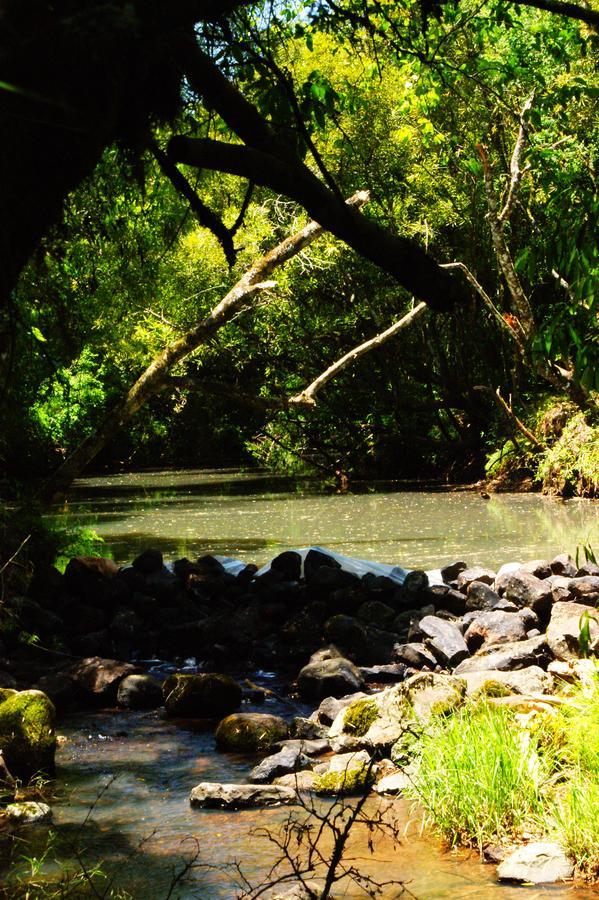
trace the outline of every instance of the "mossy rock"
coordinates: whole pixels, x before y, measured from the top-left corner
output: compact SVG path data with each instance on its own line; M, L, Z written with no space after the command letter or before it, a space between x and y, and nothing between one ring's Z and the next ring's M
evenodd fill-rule
M15 688L0 688L0 704L19 692Z
M356 767L340 771L328 771L317 777L313 784L313 791L319 795L332 796L342 796L363 793L374 781L374 775L372 767L363 764Z
M473 693L471 700L475 701L487 698L501 698L514 695L514 691L505 684L493 679L488 679Z
M217 673L202 673L193 675L183 674L175 674L168 677L163 685L163 693L167 714L174 717L186 717L209 718L220 717L237 709L241 705L242 693L240 685L229 676Z
M228 716L220 722L215 735L217 747L220 750L244 753L270 750L277 744L288 737L288 725L282 718L273 715L257 713L236 713Z
M371 726L379 717L379 713L376 703L370 699L361 699L350 705L345 712L344 719L344 732L357 737L361 737L365 736Z
M29 690L15 693L0 704L0 748L9 771L13 775L23 780L28 780L34 775L40 772L52 774L54 770L54 758L56 745L55 722L55 709L51 701L42 691Z
M393 745L390 752L390 758L395 765L402 767L406 765L419 755L421 749L420 734L418 727L414 725L404 731Z

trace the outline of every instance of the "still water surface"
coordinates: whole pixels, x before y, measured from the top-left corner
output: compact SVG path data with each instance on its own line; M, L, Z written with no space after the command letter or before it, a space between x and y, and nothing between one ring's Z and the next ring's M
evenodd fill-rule
M90 526L104 538L108 550L122 563L149 546L161 548L167 558L217 552L261 564L283 549L317 544L347 554L415 568L433 568L455 559L495 566L514 558L522 561L568 551L574 554L579 543L598 544L599 510L596 504L573 500L564 503L534 495L496 495L486 502L475 493L400 492L387 485L358 486L359 492L340 495L324 494L310 484L222 470L218 471L150 472L80 480L65 507L56 511L55 518L65 524ZM256 826L276 828L289 812L284 809L236 812L194 811L188 805L189 790L201 780L242 781L256 761L215 752L212 730L163 720L157 713L103 713L78 715L62 724L68 740L57 754L64 792L54 811L58 830L100 860L119 885L145 900L166 897L172 868L198 844L202 862L212 867L238 860L254 885L262 879L274 854L267 841L251 833ZM481 865L476 855L444 853L432 836L420 834L419 817L404 800L392 804L406 834L399 849L388 842L377 843L375 855L360 863L382 880L401 877L420 900L587 900L598 895L594 889L568 887L522 888L496 885L493 867ZM238 895L232 870L207 867L194 870L191 884L175 889L173 898L232 898ZM357 897L362 895L348 884L340 896ZM364 841L358 834L355 854L364 858ZM85 831L79 829L95 800ZM267 711L291 713L270 704ZM63 865L74 856L63 851ZM399 896L391 887L382 896ZM111 786L96 800L105 784Z
M79 480L66 506L55 514L59 522L91 526L104 540L117 561L124 562L148 546L160 548L168 559L216 552L260 564L285 549L313 545L328 547L344 554L396 564L409 568L432 568L456 559L495 567L508 560L524 561L567 551L574 553L581 543L599 544L599 503L574 499L563 502L536 494L498 494L485 501L475 492L397 491L397 486L357 484L356 493L328 494L308 482L277 479L255 472L245 474L228 470L148 472Z

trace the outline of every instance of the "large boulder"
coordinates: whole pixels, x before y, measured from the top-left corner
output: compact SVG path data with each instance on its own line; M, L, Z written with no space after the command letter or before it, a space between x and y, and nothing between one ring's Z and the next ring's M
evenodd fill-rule
M554 686L553 676L537 666L530 666L523 669L508 671L491 670L462 673L460 677L466 682L468 695L484 695L495 696L503 694L536 694L551 693Z
M474 652L484 645L506 643L523 640L526 638L527 629L522 618L513 613L495 610L478 613L471 621L464 635L464 639L470 651Z
M286 722L278 716L259 713L237 713L228 716L219 723L215 736L217 748L223 751L246 753L271 750L281 741L288 737L288 727Z
M122 661L95 656L82 659L71 668L68 674L82 695L95 703L104 704L115 703L119 684L127 675L136 674L139 670L133 665Z
M19 778L26 781L39 772L50 774L54 772L54 758L56 746L55 721L55 709L51 701L43 692L36 690L28 690L12 694L0 704L0 750L10 773Z
M360 691L364 684L364 679L359 669L350 661L342 657L319 660L309 663L300 671L297 681L300 694L305 698L316 701L326 697L341 697L353 692Z
M576 602L557 602L552 606L551 617L547 631L547 641L552 652L557 659L566 661L578 658L580 654L580 638L581 628L585 620L588 621L591 649L599 647L599 616L596 608Z
M168 677L163 684L163 694L167 715L175 717L185 717L208 718L220 717L239 708L242 698L242 690L239 684L229 676L217 673L183 674L177 673Z
M119 685L117 693L117 704L121 707L134 710L153 709L161 706L163 701L162 686L158 681L147 674L133 674L125 677Z
M531 883L535 884L560 882L572 878L574 868L564 851L559 845L552 842L533 842L517 848L507 855L498 867L497 874L499 880L520 883Z
M190 805L201 808L238 809L297 803L297 791L292 788L279 785L235 784L227 784L204 782L193 788L190 794Z

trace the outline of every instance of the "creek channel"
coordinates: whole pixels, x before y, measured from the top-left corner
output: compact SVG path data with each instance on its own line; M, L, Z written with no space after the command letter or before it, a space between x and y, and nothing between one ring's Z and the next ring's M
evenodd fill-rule
M166 559L217 553L261 564L285 549L316 544L345 554L427 570L457 559L490 566L577 551L579 545L598 542L599 506L580 500L562 502L535 495L496 495L486 502L475 492L405 491L397 485L358 485L352 493L330 496L310 483L269 478L263 474L213 471L148 472L80 480L64 506L52 515L57 524L92 527L105 541L107 550L122 564L149 546L161 549ZM57 794L53 828L59 837L54 854L60 868L77 868L80 853L88 866L101 859L103 870L135 898L166 898L173 875L198 847L202 867L192 870L189 881L174 888L171 898L232 898L238 895L234 869L217 867L236 861L253 884L260 884L275 856L274 847L252 829L276 828L288 817L288 808L226 812L190 809L188 791L200 781L243 781L257 760L214 751L213 730L191 722L164 719L160 713L107 711L72 714L58 724L66 739L58 751ZM422 815L403 800L394 800L392 813L402 822L401 846L381 839L371 857L358 833L353 848L361 866L380 879L400 878L420 900L475 897L479 900L575 900L597 897L597 889L571 886L517 888L496 884L493 866L482 865L475 853L445 852L433 836L422 832ZM297 703L293 708L270 697L257 710L290 716L308 711ZM250 672L253 681L272 688L279 687L276 673ZM365 896L349 884L342 896ZM169 666L154 662L155 673L165 675ZM383 897L400 896L391 888Z

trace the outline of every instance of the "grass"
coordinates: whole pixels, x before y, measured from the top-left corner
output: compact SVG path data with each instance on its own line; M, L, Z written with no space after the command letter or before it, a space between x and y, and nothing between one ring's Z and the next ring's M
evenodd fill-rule
M570 689L568 701L554 713L537 713L531 718L521 719L510 709L482 701L470 703L448 718L434 718L422 736L419 765L410 794L424 806L433 825L452 845L460 843L474 845L481 849L489 842L511 843L531 833L558 841L575 862L578 876L592 880L599 880L599 669L589 682Z

